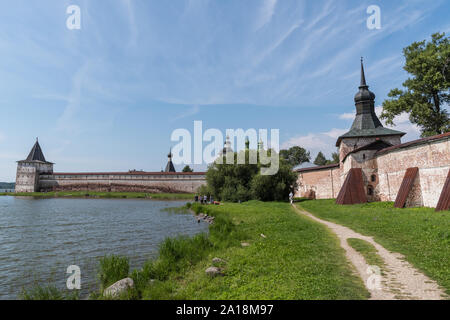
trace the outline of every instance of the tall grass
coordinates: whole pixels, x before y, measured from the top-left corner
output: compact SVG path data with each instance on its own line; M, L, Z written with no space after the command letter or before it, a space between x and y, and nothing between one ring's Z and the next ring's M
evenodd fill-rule
M128 277L129 271L129 260L127 257L123 257L115 255L110 255L104 257L100 259L99 264L99 268L98 275L100 283L100 291L102 292L111 285L118 281Z
M35 285L31 288L27 289L23 288L21 293L19 294L19 298L23 300L79 300L79 295L78 291L67 292L60 290L54 286L43 286Z

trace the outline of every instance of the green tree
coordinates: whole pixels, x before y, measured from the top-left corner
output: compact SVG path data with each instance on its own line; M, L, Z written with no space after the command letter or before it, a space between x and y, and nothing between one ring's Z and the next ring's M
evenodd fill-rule
M394 118L399 115L405 112L409 114L410 121L420 127L423 137L438 134L444 133L450 130L450 121L449 114L446 107L450 101L449 89L450 87L450 44L449 37L445 37L445 33L437 33L432 35L430 43L425 41L415 42L403 50L406 61L404 68L411 76L403 83L404 90L396 88L390 91L388 95L389 99L383 102L383 110L381 118L386 120L387 124L394 125Z
M245 154L245 164L237 164L238 153L233 154L234 160L234 164L225 164L225 158L222 164L215 162L209 166L206 175L207 187L216 199L234 202L254 199L266 201L283 200L287 200L290 191L294 191L296 186L297 177L297 173L293 171L291 166L281 156L279 162L279 169L276 174L265 176L261 175L261 168L269 165L262 165L258 160L256 164L249 164L249 158L250 152L255 152L255 150L246 150L240 152ZM272 150L268 152L276 152Z
M322 152L319 152L317 156L314 161L314 164L320 166L326 165L328 160L326 158L323 154Z
M227 164L225 155L223 158L223 164L220 164L216 161L209 166L206 175L207 187L216 199L235 202L239 201L246 201L251 199L250 186L251 180L258 171L258 164L249 164L249 150L241 151L241 152L245 152L246 158L245 164L236 164L237 162L238 153L233 153L234 164Z
M311 159L310 152L307 151L303 148L298 146L294 146L287 150L281 150L280 153L280 157L287 161L288 165L289 164L293 167L301 164L305 162L309 162Z
M339 152L335 152L333 153L332 154L332 158L331 160L327 160L327 163L325 164L338 164L340 163L340 159Z
M190 172L194 172L194 170L188 165L187 165L183 168L182 172L188 173Z
M292 170L292 166L283 159L280 159L278 172L274 175L264 175L258 174L254 176L251 182L251 194L253 199L264 201L279 201L288 200L290 191L294 193L297 185L298 174Z

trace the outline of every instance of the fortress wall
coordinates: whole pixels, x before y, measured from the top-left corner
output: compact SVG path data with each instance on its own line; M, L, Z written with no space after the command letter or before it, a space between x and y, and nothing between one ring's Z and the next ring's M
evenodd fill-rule
M395 149L387 153L379 155L377 158L379 182L380 201L395 201L407 168L415 167L419 167L419 172L414 184L413 189L407 203L407 206L417 206L436 207L450 168L450 138L443 139L410 146L410 147Z
M296 192L295 197L308 197L311 191L314 191L316 199L328 199L337 197L341 187L340 175L340 171L339 167L334 167L332 168L322 169L302 171L299 172L298 183L298 188Z
M193 174L173 174L169 175L163 174L122 174L68 174L46 175L41 175L39 186L42 191L88 191L111 192L138 192L161 193L194 193L201 186L206 184L205 175Z

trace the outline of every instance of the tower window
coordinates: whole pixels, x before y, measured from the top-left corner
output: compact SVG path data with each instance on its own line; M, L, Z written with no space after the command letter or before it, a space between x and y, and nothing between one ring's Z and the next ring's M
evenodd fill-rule
M376 175L372 175L371 177L371 181L374 182L376 182Z
M373 194L373 187L372 186L368 186L367 190L367 194L370 196L374 195Z

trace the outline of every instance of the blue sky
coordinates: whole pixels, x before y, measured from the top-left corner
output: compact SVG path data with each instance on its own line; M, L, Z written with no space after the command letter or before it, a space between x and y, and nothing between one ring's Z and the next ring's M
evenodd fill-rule
M159 172L165 165L172 131L178 128L193 130L193 120L202 120L204 128L280 129L281 146L302 145L314 155L321 149L329 156L333 151L336 138L350 127L354 111L353 98L359 83L359 58L365 56L367 82L377 96L376 104L380 106L391 88L399 87L407 76L403 69L402 49L414 41L426 40L434 32L450 31L450 2L442 0L425 1L411 0L405 1L221 0L107 0L66 1L58 0L17 0L0 2L0 181L15 181L16 161L26 157L37 136L48 161L56 162L55 171L125 171L133 168ZM370 30L366 27L367 7L375 4L381 7L382 24L380 30ZM76 4L81 8L81 30L66 29L66 7ZM406 140L416 139L420 132L402 115L396 128L407 132Z

